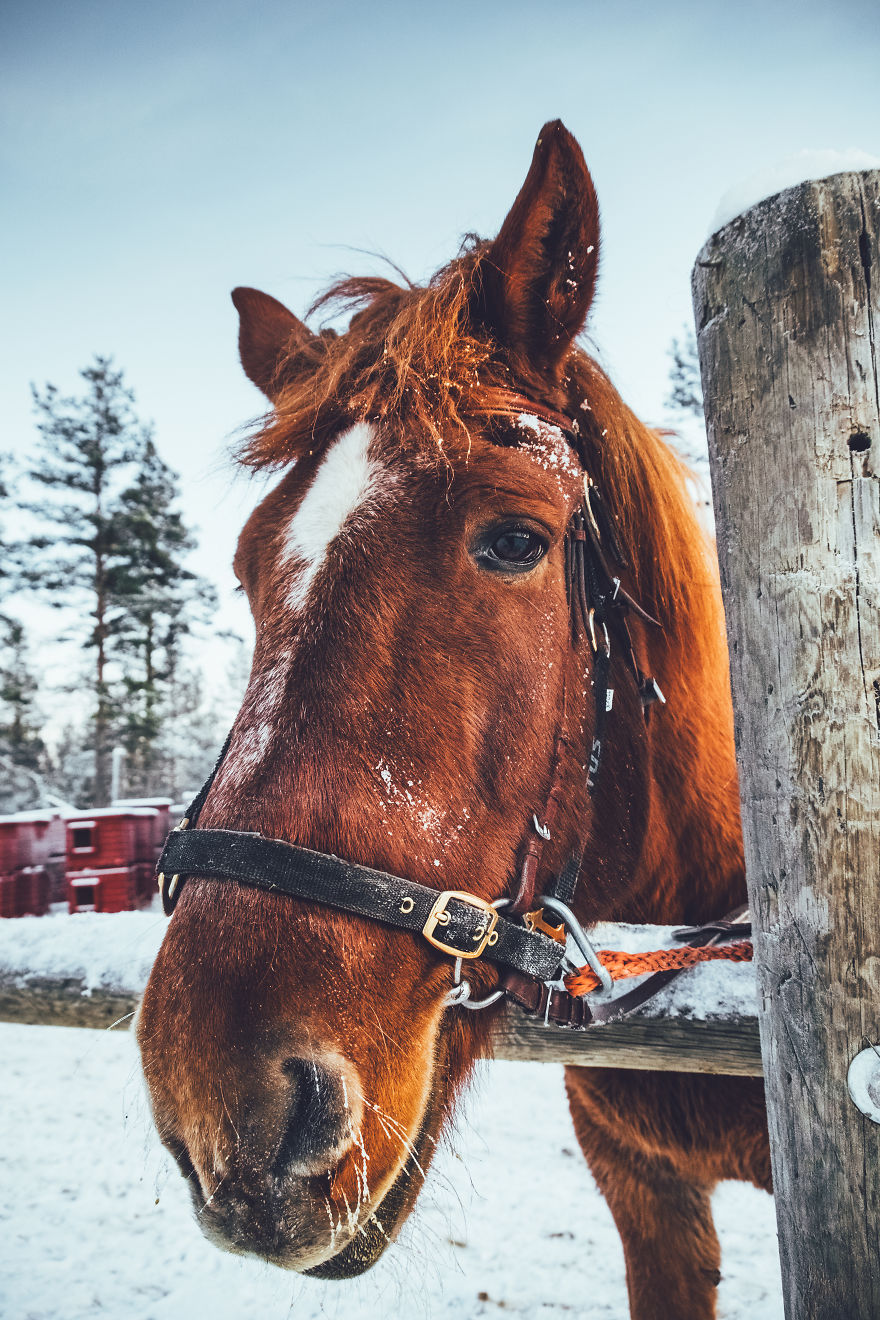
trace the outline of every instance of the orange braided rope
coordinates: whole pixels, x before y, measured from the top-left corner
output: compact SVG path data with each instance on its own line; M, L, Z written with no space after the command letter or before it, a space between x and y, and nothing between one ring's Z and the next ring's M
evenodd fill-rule
M742 940L723 945L688 946L641 953L632 953L610 950L599 950L598 956L603 965L610 973L613 980L635 977L651 972L684 969L705 961L724 959L741 962L753 960L752 940ZM589 966L584 966L564 977L565 988L574 996L586 995L599 988L602 982Z

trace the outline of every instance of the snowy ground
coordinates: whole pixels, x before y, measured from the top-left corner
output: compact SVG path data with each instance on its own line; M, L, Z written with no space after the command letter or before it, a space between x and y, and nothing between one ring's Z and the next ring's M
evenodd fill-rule
M455 1150L440 1158L402 1243L392 1248L372 1272L354 1283L334 1284L305 1280L250 1260L223 1255L200 1237L182 1181L162 1153L150 1126L130 1034L0 1024L0 1314L7 1320L202 1320L244 1320L256 1315L262 1320L472 1320L504 1314L536 1320L589 1314L591 1320L624 1320L627 1314L621 1248L607 1208L596 1190L576 1146L563 1093L561 1069L549 1065L496 1063L488 1067L460 1122ZM775 1320L782 1315L772 1199L744 1185L726 1184L716 1193L716 1213L724 1256L719 1311L724 1320ZM529 1160L529 1136L541 1132L540 1159Z

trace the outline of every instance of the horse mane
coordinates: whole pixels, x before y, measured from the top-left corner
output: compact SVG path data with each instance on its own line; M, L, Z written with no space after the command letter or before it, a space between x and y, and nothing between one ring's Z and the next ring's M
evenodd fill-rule
M474 315L482 296L481 267L489 245L472 238L458 257L440 270L427 285L403 287L383 277L350 277L339 280L317 299L308 315L324 309L353 313L347 334L324 328L279 361L276 404L238 450L238 460L253 470L279 469L315 450L342 427L367 418L393 423L410 439L421 439L426 452L446 461L454 439L467 445L472 427L511 417L510 399L517 386L503 347ZM699 525L687 481L693 475L658 432L648 427L628 408L601 367L584 349L576 346L565 363L562 385L544 383L545 401L576 419L581 462L597 483L613 516L642 603L672 632L687 635L698 652L708 624L717 622L717 572L712 542ZM528 393L540 401L540 392L532 380Z

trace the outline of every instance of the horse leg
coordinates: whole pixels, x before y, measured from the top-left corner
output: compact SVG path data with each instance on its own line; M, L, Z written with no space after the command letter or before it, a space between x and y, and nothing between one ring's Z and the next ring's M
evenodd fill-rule
M685 1317L689 1320L713 1320L716 1315L716 1294L720 1276L720 1249L712 1217L709 1188L701 1187L677 1177L672 1167L629 1159L625 1164L607 1158L589 1161L591 1169L606 1198L623 1242L631 1320L667 1320L671 1317Z
M615 1141L608 1129L597 1129L569 1086L575 1130L590 1168L610 1208L622 1240L632 1320L670 1320L670 1316L690 1320L715 1320L717 1286L720 1280L720 1249L709 1202L713 1183L699 1183L678 1173L672 1161L662 1156L651 1157Z

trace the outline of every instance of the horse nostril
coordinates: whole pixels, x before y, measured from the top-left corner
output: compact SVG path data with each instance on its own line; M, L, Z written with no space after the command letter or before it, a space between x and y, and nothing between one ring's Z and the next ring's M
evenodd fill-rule
M291 1096L286 1125L272 1167L274 1173L279 1174L288 1171L301 1175L325 1172L353 1143L353 1121L343 1075L314 1061L300 1058L289 1058L282 1064L282 1072L290 1080Z

